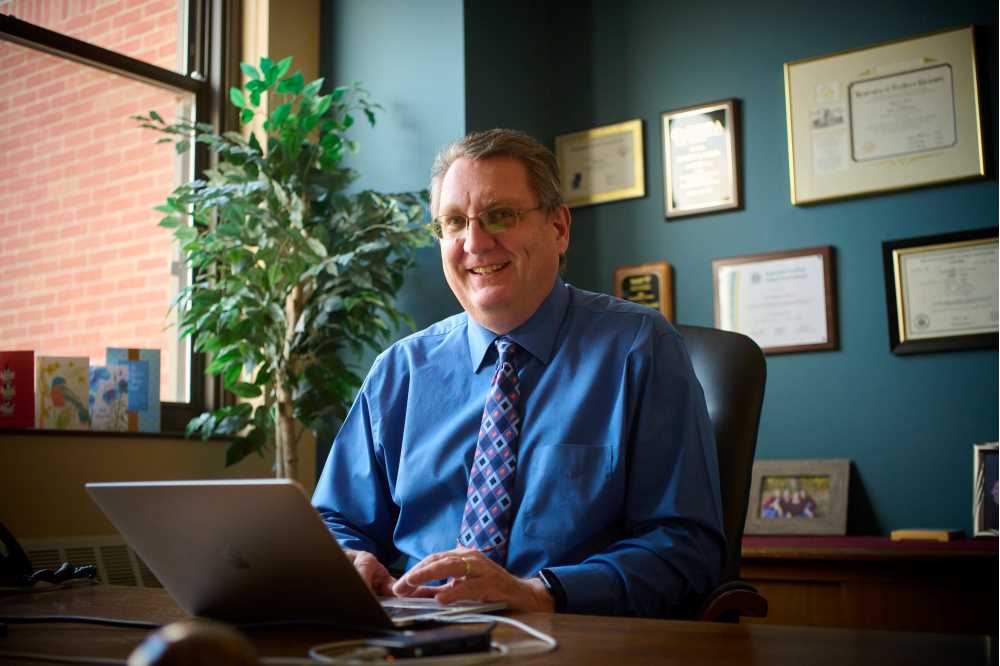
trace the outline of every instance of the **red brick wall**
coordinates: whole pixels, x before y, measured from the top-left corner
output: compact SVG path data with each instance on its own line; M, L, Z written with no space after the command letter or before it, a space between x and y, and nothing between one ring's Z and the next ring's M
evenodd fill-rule
M35 349L36 355L88 355L92 365L103 364L106 346L160 348L163 399L178 399L168 391L172 369L169 343L176 329L164 330L170 297L171 236L156 226L161 215L150 209L163 201L174 185L176 159L171 144L153 145L157 135L139 128L128 116L156 109L169 123L176 115L178 103L175 94L0 40L0 204L0 349ZM177 69L178 0L13 0L0 3L1 12L167 68Z

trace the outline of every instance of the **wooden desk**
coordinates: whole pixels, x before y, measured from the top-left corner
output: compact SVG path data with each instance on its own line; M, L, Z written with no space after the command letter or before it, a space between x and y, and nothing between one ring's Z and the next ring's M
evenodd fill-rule
M998 555L996 539L945 542L893 542L883 537L772 537L747 537L743 539L741 577L756 586L769 601L768 617L760 622L770 624L980 634L998 631Z
M509 663L548 664L672 664L688 666L702 663L717 666L757 664L769 666L833 666L873 664L884 666L920 664L976 666L995 662L986 637L704 623L586 616L515 613L511 615L553 636L561 643L556 651ZM0 616L59 613L104 616L165 623L185 617L164 591L129 587L91 586L34 593L0 593ZM75 624L10 625L7 638L0 638L0 650L124 658L145 638L146 631ZM356 636L314 627L273 629L254 633L251 638L261 656L304 656L309 645ZM525 635L502 624L493 635L500 642L523 641ZM39 662L0 660L4 666L12 663L33 666Z

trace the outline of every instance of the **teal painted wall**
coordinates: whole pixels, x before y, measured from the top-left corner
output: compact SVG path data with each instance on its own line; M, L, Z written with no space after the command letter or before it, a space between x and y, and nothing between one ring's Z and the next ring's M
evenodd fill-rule
M352 136L362 144L359 153L346 161L361 174L355 188L389 192L418 191L429 187L431 164L440 147L465 134L464 97L463 10L461 0L435 0L417 3L406 0L339 0L322 2L321 33L321 74L333 85L359 81L384 108L373 129L360 119ZM437 245L421 249L397 301L401 309L411 315L418 329L461 310L442 275ZM329 431L318 433L317 472L321 471L337 428L331 427ZM365 374L375 355L367 354L356 363L361 374ZM398 331L400 337L411 331Z
M674 266L676 319L682 323L712 325L711 261L716 258L820 245L836 247L840 351L771 356L757 458L850 458L855 466L850 528L857 534L923 525L971 528L972 444L998 439L997 352L992 350L899 357L889 353L881 252L881 241L997 225L997 178L810 207L790 205L782 63L970 23L983 27L980 65L989 174L994 174L997 119L997 7L992 3L962 1L918 6L911 2L843 2L819 12L814 4L787 1L760 3L593 2L532 10L532 3L467 2L467 123L470 129L501 125L521 126L553 145L556 134L637 118L645 122L647 196L641 199L575 209L568 278L588 290L611 291L613 270L620 265L667 259ZM660 115L663 111L733 97L741 102L744 209L667 223L663 217L663 172Z
M360 120L353 136L361 142L361 151L347 162L361 173L358 188L389 192L414 191L429 188L430 166L439 149L465 133L464 96L463 10L461 0L433 0L418 3L405 0L339 0L323 3L321 73L338 84L360 80L384 109L373 129ZM442 276L437 247L427 247L420 252L417 263L399 298L402 309L412 315L419 329L461 309Z
M889 352L881 257L881 241L997 225L998 218L996 168L997 106L997 9L995 4L962 0L919 5L901 0L874 3L849 0L819 12L814 4L778 0L768 4L725 2L704 4L642 1L557 3L458 1L414 2L334 2L338 59L335 71L365 80L376 95L388 88L408 110L432 104L425 123L407 125L414 146L442 143L468 130L502 126L523 128L550 145L558 134L635 118L645 120L647 197L575 210L568 279L583 288L610 292L613 269L624 264L666 260L674 266L676 319L682 323L712 325L711 261L716 258L819 245L835 246L841 348L837 351L768 357L769 376L758 450L758 458L850 458L855 466L850 523L853 533L885 532L898 527L931 526L971 528L972 443L998 439L998 352L991 350L898 357ZM791 206L789 196L782 64L788 61L967 24L981 26L979 67L989 179L807 207ZM667 223L663 218L663 171L659 122L662 111L732 97L741 101L744 209ZM386 162L397 141L379 148L370 170L388 189L423 186L432 155L411 149L404 164ZM419 321L428 321L455 310L434 258L424 264L412 284L433 293L413 301ZM397 64L380 69L381 87L366 73L382 62ZM442 84L452 75L458 84Z

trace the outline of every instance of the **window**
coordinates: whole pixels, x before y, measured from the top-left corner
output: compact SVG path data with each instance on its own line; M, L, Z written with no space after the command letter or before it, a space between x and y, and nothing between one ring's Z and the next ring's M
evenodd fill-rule
M170 301L188 278L170 233L156 225L161 215L153 210L175 186L207 164L207 154L177 156L171 144L154 144L159 135L140 128L130 116L156 110L168 122L183 116L205 122L221 123L222 115L211 108L223 84L224 50L229 24L240 22L226 12L236 3L189 0L0 0L0 117L0 261L0 341L3 349L34 349L37 355L90 356L92 366L103 363L107 346L160 349L164 431L182 429L186 420L213 402L206 393L200 364L167 315Z

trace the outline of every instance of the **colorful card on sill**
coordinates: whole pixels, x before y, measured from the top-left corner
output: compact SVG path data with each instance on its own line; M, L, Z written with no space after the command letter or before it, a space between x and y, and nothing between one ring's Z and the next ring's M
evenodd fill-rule
M38 361L38 427L44 429L69 430L86 430L90 428L88 373L89 357L65 357L39 356Z
M35 424L34 383L34 351L0 351L0 428L33 428Z
M127 364L108 366L92 366L89 370L89 405L92 430L128 432L129 367Z
M128 389L127 432L159 432L161 427L160 418L160 349L112 348L108 347L106 359L108 368L125 365L128 369Z

